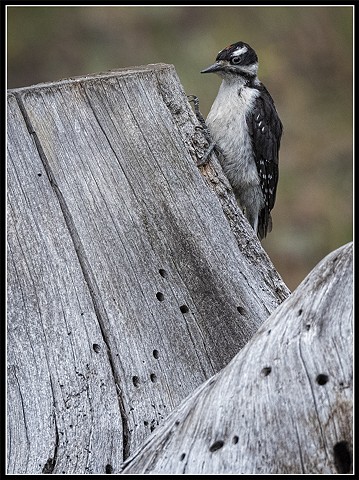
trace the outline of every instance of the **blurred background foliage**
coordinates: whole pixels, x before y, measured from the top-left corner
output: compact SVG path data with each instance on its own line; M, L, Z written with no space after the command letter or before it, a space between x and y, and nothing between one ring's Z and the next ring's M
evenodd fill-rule
M250 44L259 55L259 77L272 94L284 126L284 133L280 154L280 175L276 203L273 213L273 231L262 244L289 288L294 289L313 267L328 253L352 239L353 209L353 6L301 6L193 7L189 6L135 7L128 6L42 7L25 7L7 6L7 61L8 89L123 67L161 62L173 64L187 94L196 94L200 99L201 112L206 116L218 90L220 78L214 75L200 76L200 70L213 63L218 51L231 43L241 40Z

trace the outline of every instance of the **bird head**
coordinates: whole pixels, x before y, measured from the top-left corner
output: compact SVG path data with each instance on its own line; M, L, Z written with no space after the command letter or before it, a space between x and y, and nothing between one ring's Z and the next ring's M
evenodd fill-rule
M201 71L201 73L216 73L222 77L235 76L254 77L257 75L258 67L258 58L255 52L247 43L241 42L237 42L226 47L218 53L215 63L207 68Z

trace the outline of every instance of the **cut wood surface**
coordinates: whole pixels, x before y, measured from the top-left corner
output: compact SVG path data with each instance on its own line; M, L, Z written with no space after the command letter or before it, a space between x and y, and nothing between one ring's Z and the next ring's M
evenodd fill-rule
M222 371L206 382L184 401L142 446L139 452L125 462L123 473L132 474L347 474L353 473L353 430L353 277L352 242L331 253L315 268L289 298L278 307L247 344Z
M202 134L172 65L161 64L115 71L8 91L8 318L7 360L8 374L8 418L7 473L117 473L120 465L185 397L229 363L289 292L234 202L214 154L209 166L198 169L195 162L204 149Z

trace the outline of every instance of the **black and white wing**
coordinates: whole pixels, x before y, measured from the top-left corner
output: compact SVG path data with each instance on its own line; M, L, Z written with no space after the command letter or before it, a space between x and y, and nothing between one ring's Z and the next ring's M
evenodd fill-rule
M258 236L261 240L272 230L272 223L270 213L274 206L278 179L278 160L280 144L283 127L277 112L272 98L265 87L262 84L258 89L261 93L256 99L253 108L246 118L248 128L252 141L253 150L261 187L265 202L264 207L259 214L258 223Z

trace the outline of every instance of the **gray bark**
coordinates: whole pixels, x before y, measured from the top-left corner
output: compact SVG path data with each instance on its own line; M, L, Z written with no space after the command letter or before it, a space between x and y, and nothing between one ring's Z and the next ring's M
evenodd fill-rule
M203 384L178 407L165 422L142 446L139 452L125 462L123 473L182 474L348 474L353 472L352 458L353 452L352 424L353 418L353 358L352 354L353 324L353 280L352 243L331 253L315 268L295 291L272 314L247 344L222 371Z
M8 430L7 473L117 473L121 464L184 398L229 363L289 292L236 205L214 155L209 166L196 168L196 160L204 148L203 136L195 128L198 124L172 66L152 65L8 91L8 338L7 342L8 392Z

